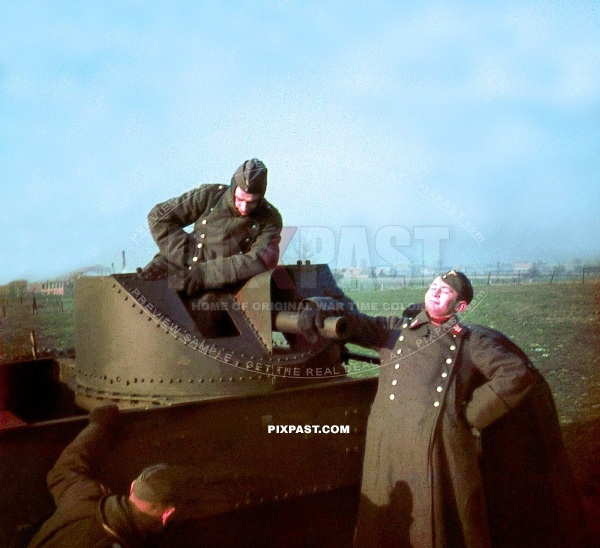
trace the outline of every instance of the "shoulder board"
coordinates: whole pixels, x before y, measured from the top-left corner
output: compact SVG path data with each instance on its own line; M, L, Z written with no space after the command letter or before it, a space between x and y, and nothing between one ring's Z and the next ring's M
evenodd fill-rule
M199 191L206 191L219 192L227 190L230 186L222 184L216 184L210 183L208 184L202 184L194 190Z

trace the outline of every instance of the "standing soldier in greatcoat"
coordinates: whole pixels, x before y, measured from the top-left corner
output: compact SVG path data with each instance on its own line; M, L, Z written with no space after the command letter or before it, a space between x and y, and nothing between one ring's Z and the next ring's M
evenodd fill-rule
M581 548L589 546L583 514L567 463L552 396L544 380L521 349L496 330L460 324L455 314L464 311L473 298L473 288L465 274L451 270L436 278L425 294L423 308L414 315L410 306L401 317L370 317L345 304L352 333L348 342L380 350L379 384L368 422L361 493L354 546L360 548ZM314 318L317 327L329 313L323 311Z

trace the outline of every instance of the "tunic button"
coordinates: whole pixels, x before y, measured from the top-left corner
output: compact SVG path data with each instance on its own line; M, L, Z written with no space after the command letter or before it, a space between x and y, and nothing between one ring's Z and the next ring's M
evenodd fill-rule
M242 253L243 255L243 251L239 251L240 256Z
M252 227L254 229L258 226L255 224L253 224Z
M389 400L394 400L395 396L394 394L390 394L389 398L391 399Z
M437 392L441 392L443 391L443 387L442 386L438 386L436 389Z
M399 341L403 341L404 340L404 336L402 334L399 338Z
M448 372L443 372L441 376L443 377L441 378L446 378L448 374L446 373Z
M197 262L198 261L198 257L195 256L192 258L193 262Z
M188 269L191 270L192 270L192 266L189 266Z
M449 357L446 361L447 364L451 364L452 363L452 359L450 358Z
M203 219L202 222L203 225L206 225L207 221L206 219Z
M451 345L450 348L450 350L454 351L456 348L456 346L455 345Z
M397 385L397 380L393 380L392 383L393 386Z
M223 189L224 188L223 185L219 185L219 189Z
M201 243L200 242L197 246L199 249L203 247L203 244Z
M439 407L440 403L441 402L437 401L433 403L434 407Z
M399 369L399 363L396 363L394 367L396 368L394 369Z
M405 322L402 326L402 328L407 328L408 326L407 322L406 324Z
M397 352L397 354L401 354L402 353L402 349L398 349Z
M206 236L203 232L200 236L203 240Z

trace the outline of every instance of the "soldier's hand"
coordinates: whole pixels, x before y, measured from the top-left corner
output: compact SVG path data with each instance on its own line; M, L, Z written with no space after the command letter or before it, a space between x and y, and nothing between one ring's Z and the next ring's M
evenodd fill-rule
M108 428L111 428L115 426L119 418L119 409L117 405L113 404L108 404L93 408L90 412L89 417L89 423L96 423L104 426Z
M315 323L317 311L313 308L309 307L304 307L299 311L298 318L298 325L304 337L313 345L318 340L318 334Z
M315 322L316 328L320 330L324 328L326 319L331 317L344 316L344 308L342 303L330 297L313 297L315 298L308 299L315 303L317 307Z
M300 312L298 324L303 334L307 340L312 343L316 342L321 330L325 329L325 320L331 317L344 315L343 305L338 301L329 297L314 297L302 300L302 309Z
M411 303L402 313L402 318L408 318L412 319L418 315L424 308L424 303Z
M201 291L204 287L204 277L203 272L201 268L196 267L187 275L184 281L184 289L187 295L190 297L196 294Z

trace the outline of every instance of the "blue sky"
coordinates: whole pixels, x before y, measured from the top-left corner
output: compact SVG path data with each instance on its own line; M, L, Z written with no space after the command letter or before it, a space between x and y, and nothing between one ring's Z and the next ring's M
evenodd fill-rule
M228 183L236 167L249 157L260 157L269 167L268 199L280 209L287 227L300 227L283 257L295 262L298 249L308 249L312 259L340 267L348 262L476 265L500 262L583 260L596 262L600 257L600 31L600 1L457 2L344 1L162 2L0 1L0 284L22 278L37 282L92 265L120 266L124 250L129 270L146 264L157 250L147 230L146 216L153 205L204 183Z

